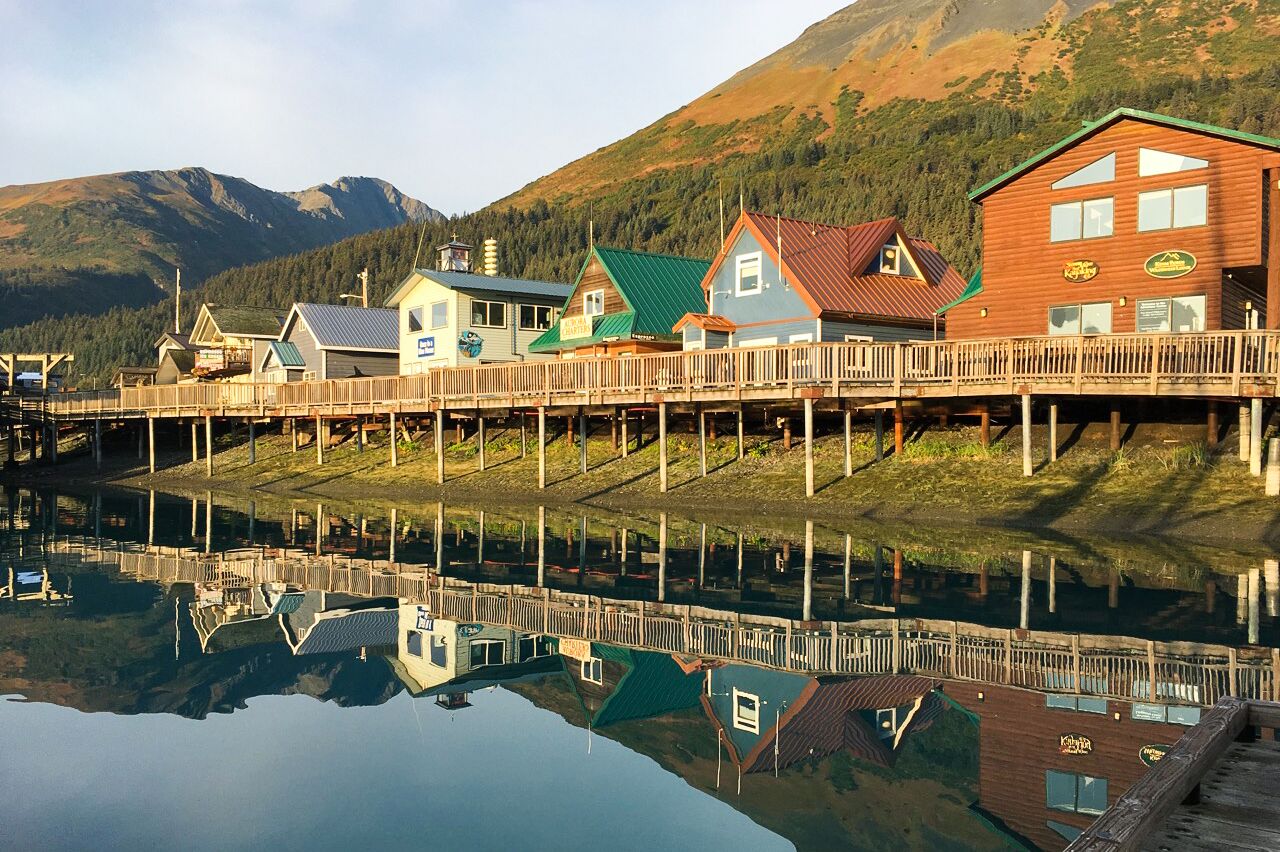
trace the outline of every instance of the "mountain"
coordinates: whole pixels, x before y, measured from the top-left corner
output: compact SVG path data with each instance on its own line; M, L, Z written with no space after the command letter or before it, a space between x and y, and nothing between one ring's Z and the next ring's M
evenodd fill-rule
M1134 107L1250 131L1280 136L1280 0L1113 0L862 0L805 30L795 42L754 64L674 113L535 182L479 212L447 221L428 221L421 239L428 250L455 233L470 242L496 237L502 274L571 281L586 253L589 216L599 243L710 258L719 247L719 199L730 222L737 214L740 196L748 208L844 224L898 215L909 230L931 239L964 275L978 266L981 241L981 212L965 197L968 191L1117 106ZM420 229L404 225L213 276L202 289L201 299L285 304L294 300L334 301L363 266L371 268L373 297L383 298L413 266ZM148 346L172 311L119 309L98 321L48 320L0 334L0 351L66 349L76 352L77 381L106 377L120 362L151 363Z
M69 312L98 313L113 306L141 306L155 302L173 288L174 268L181 267L189 287L225 269L321 246L365 232L411 221L440 220L443 215L384 181L365 177L345 177L298 192L276 192L199 167L167 171L140 171L85 177L38 184L0 187L0 293L6 306L0 327L18 325L46 315Z

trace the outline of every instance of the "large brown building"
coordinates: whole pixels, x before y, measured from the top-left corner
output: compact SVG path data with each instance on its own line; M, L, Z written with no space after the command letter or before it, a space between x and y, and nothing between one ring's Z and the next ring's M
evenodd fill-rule
M1280 214L1280 140L1129 109L1121 109L1091 124L974 191L969 198L984 208L983 266L963 296L946 309L948 339L1027 335L1205 331L1280 326Z

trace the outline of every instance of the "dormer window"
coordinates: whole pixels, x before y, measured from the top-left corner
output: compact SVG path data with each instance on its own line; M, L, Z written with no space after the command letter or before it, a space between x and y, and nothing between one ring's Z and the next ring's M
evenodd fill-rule
M879 259L879 272L881 273L897 275L901 274L901 258L902 252L900 247L895 242L881 247Z
M758 251L752 253L740 255L736 258L736 285L735 289L738 296L756 294L762 291L762 278L761 274L762 260L762 253Z

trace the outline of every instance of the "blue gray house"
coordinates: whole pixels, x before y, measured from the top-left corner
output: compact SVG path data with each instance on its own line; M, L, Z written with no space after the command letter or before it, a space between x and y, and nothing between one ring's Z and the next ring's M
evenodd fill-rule
M857 340L900 341L941 338L944 320L937 311L960 296L966 283L929 241L908 236L895 217L852 226L837 226L748 212L740 216L702 282L707 305L705 313L686 313L673 328L682 335L684 350Z
M399 374L399 353L398 314L395 310L329 304L295 303L276 340L269 342L257 371L269 381L279 382L395 375Z

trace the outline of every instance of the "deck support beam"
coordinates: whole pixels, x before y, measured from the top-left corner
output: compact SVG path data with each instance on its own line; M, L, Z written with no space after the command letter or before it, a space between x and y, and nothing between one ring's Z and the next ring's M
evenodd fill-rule
M486 429L486 419L482 416L477 417L477 435L476 437L478 449L478 470L483 473L486 469L486 442L487 438Z
M102 466L101 422L101 418L95 418L94 422L93 441L93 454L95 461L95 468L100 471Z
M1268 446L1266 468L1265 491L1266 496L1280 496L1280 438L1274 436L1269 442ZM1269 593L1274 590L1273 585L1268 585Z
M1239 404L1238 416L1239 420L1239 458L1241 462L1248 462L1250 455L1250 434L1251 430L1250 419L1250 407L1247 401L1242 400Z
M395 412L389 412L388 419L390 438L390 444L389 448L390 458L390 464L393 468L398 466L398 440L396 418Z
M322 416L317 413L314 418L316 451L316 461L317 465L324 465L325 444L328 442L324 438L324 428Z
M1110 439L1109 444L1111 452L1118 452L1121 448L1121 414L1120 405L1117 400L1112 400L1110 407Z
M1031 477L1033 473L1031 438L1032 416L1032 398L1030 394L1021 394L1022 420L1022 451L1023 477Z
M362 417L357 417L355 421L355 434L357 453L363 453L365 448L365 442L364 421Z
M814 475L814 404L813 398L805 397L804 402L805 468L805 497L813 497L815 492Z
M588 470L588 441L587 418L585 408L581 408L578 415L579 435L579 470L580 474L586 474Z
M199 461L199 442L198 437L199 433L197 420L193 418L190 423L191 448L192 454L191 461L193 464Z
M666 493L668 489L668 464L667 441L667 411L665 402L660 402L658 406L659 422L659 456L660 478L660 493Z
M705 411L702 405L698 403L697 408L697 419L699 446L700 476L707 477L707 427Z
M1059 407L1057 401L1050 401L1048 415L1049 437L1049 461L1052 463L1058 461L1058 421Z
M661 602L665 601L667 557L667 513L663 511L660 515L658 554L658 577L657 600Z
M980 443L983 448L989 448L991 443L991 417L988 405L984 407L980 415L980 424L979 433Z
M250 418L248 422L248 464L256 464L256 424L254 419Z
M880 463L884 458L884 413L882 409L876 409L874 413L875 445L875 460Z
M739 405L737 412L737 456L739 461L743 460L745 456L745 415L743 406Z
M621 458L627 458L629 454L629 412L624 406L620 412L621 450Z
M853 473L852 454L852 411L847 408L843 411L844 439L844 475L846 478L851 477Z
M546 406L539 406L537 415L538 429L538 489L545 489L546 485ZM540 561L542 545L540 541ZM544 514L540 513L540 519Z
M147 417L147 428L149 459L149 472L153 475L156 471L155 421L155 417ZM154 511L154 490L152 493L152 508ZM56 455L56 436L54 443Z
M546 507L541 504L538 508L537 553L537 586L541 588L545 587L546 549Z
M1207 403L1206 434L1206 443L1208 447L1212 448L1217 446L1219 441L1219 429L1218 406L1217 401L1211 400Z
M142 424L140 422L137 427L137 458L140 462L144 458L145 448L145 432ZM42 441L47 440L47 428L42 436ZM45 455L47 459L47 450Z
M813 622L812 601L813 596L814 546L814 525L812 520L806 520L806 531L804 557L804 570L802 616L804 622Z
M1250 403L1250 455L1249 459L1251 475L1256 477L1262 475L1262 461L1263 411L1261 398L1255 396Z
M213 423L212 416L206 415L204 419L205 421L205 443L206 477L212 477L214 472L213 459Z
M895 457L900 457L904 450L904 427L905 429L903 404L901 400L895 402L894 413L894 449Z
M433 431L436 459L437 484L445 484L444 432L445 425L443 409L437 408L435 415L435 426Z
M1029 630L1032 552L1028 550L1022 550L1022 568L1019 625L1022 630Z

